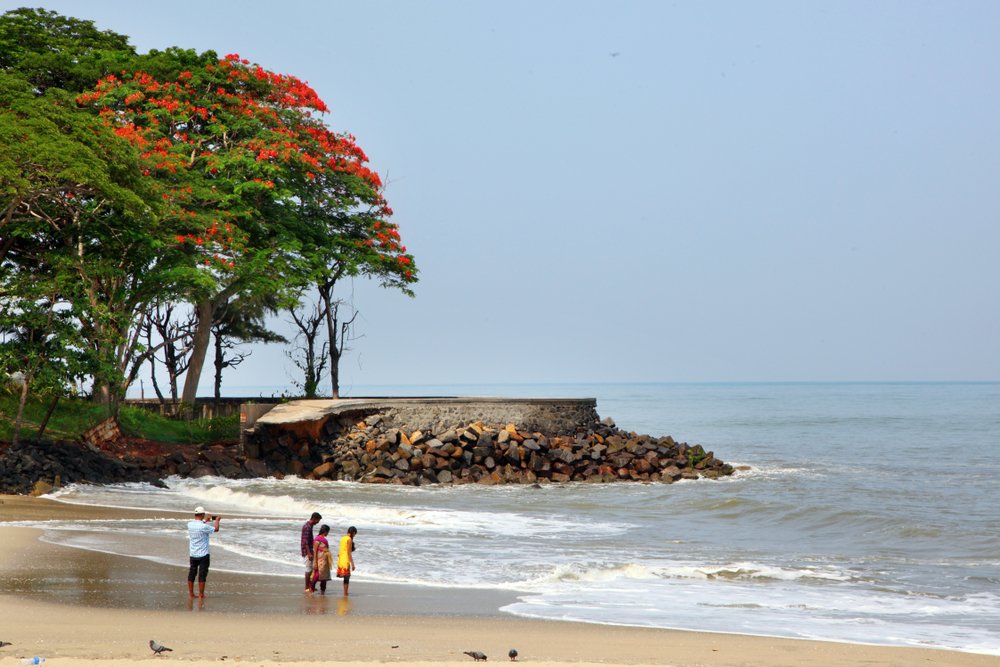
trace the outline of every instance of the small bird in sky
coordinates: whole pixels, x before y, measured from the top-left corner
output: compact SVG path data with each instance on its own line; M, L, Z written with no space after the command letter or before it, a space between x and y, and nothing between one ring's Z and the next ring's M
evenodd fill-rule
M483 652L479 651L464 651L464 655L465 654L471 657L476 661L487 661L487 656Z
M508 653L508 655L511 661L516 661L517 655L518 657L518 652L515 648L511 648Z
M609 55L610 57L614 58L618 57L621 53L622 52L616 51L612 52L610 52Z
M172 651L172 649L162 645L151 639L149 642L149 646L152 651L157 655L161 655L164 651Z

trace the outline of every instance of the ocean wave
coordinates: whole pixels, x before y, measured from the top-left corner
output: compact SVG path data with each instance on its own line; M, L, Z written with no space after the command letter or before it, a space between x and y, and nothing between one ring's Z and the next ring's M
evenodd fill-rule
M728 461L736 470L732 476L720 478L716 481L745 481L768 480L786 477L819 478L825 475L824 471L813 467L789 464L778 464L754 462L742 462ZM741 469L749 466L749 469Z
M630 563L600 567L593 567L570 563L556 565L549 571L539 576L523 581L523 585L533 588L556 582L562 583L573 582L589 583L594 582L608 582L620 579L648 579L657 577L655 569L642 564Z
M718 565L685 565L663 568L658 572L662 576L669 577L737 581L763 581L767 580L788 582L809 580L822 581L851 581L851 575L836 570L813 568L815 567L797 568L780 567L749 562L735 562Z
M592 525L540 518L516 513L487 513L456 509L438 509L414 507L398 507L340 500L333 498L326 500L310 500L289 495L266 495L262 493L252 493L219 484L208 486L187 483L186 479L176 485L184 494L203 502L206 506L215 505L234 507L257 514L288 517L308 517L314 510L323 514L325 523L362 524L366 526L466 533L483 533L514 537L527 537L571 530L588 531L595 529Z
M698 564L652 564L631 562L598 566L569 563L559 564L539 576L520 582L525 586L535 588L552 583L575 583L610 582L619 580L668 579L712 581L717 580L740 582L763 581L800 582L814 581L845 582L854 579L851 575L837 570L814 568L787 568L747 562L738 562L714 565Z
M318 511L331 526L354 525L394 530L499 536L507 538L542 538L568 534L588 534L597 531L607 534L619 534L629 529L629 524L580 521L568 512L546 516L519 510L515 503L506 502L513 509L487 511L466 509L473 501L452 503L453 507L433 508L411 504L414 499L410 493L401 498L394 491L381 493L382 498L375 497L369 485L305 480L295 478L240 480L213 477L189 478L171 477L166 480L169 489L161 489L148 484L128 484L104 486L72 485L50 495L52 499L67 503L108 507L167 510L188 513L194 505L202 505L212 512L262 518L298 520ZM531 509L529 498L521 502L527 511ZM387 504L385 499L401 501L399 506Z

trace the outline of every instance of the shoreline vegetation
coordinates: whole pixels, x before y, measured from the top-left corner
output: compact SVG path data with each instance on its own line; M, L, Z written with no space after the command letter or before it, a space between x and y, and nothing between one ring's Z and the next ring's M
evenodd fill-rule
M506 595L488 591L368 584L360 572L349 603L337 595L303 597L297 579L215 572L205 606L188 606L182 569L145 560L81 550L39 540L43 521L150 517L187 519L176 513L73 505L44 498L0 495L0 612L5 620L2 639L13 644L0 650L0 666L18 664L21 657L43 656L62 665L125 664L154 657L147 644L150 638L175 650L170 656L196 666L219 663L364 665L387 662L404 665L470 663L464 651L482 651L495 661L505 661L508 649L517 648L520 661L538 665L702 665L735 666L922 665L977 667L996 664L996 656L923 648L873 646L794 639L531 620L502 614L497 609Z

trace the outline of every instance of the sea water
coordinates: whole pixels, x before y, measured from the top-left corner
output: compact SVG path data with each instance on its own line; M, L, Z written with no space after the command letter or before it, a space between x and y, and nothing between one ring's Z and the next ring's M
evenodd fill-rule
M524 617L896 645L939 647L1000 655L1000 383L861 384L665 384L391 387L362 387L357 395L595 396L601 417L612 417L622 429L701 444L727 462L751 467L727 479L660 483L407 487L285 479L169 478L167 490L141 484L69 487L53 495L64 502L189 511L197 504L226 515L225 529L213 538L213 569L300 577L299 527L312 511L320 511L336 536L357 525L359 580L432 586L506 589L518 596L503 612ZM67 545L186 566L184 522L180 520L47 522L46 538Z

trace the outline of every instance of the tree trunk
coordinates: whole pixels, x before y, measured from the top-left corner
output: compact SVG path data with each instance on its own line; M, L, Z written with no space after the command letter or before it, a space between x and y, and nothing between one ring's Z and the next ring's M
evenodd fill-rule
M21 426L29 388L29 380L27 376L22 377L22 386L20 398L12 436L12 447L18 444Z
M115 397L116 392L112 390L111 386L106 382L102 382L98 384L95 384L92 390L92 402L102 405L106 408L106 412L109 417L117 414L118 402Z
M59 401L60 396L56 395L53 399L39 427L36 438L40 440L43 436L49 421Z
M338 345L336 311L331 300L332 287L323 286L318 290L326 311L326 320L328 333L330 364L331 392L331 398L339 399L339 367L340 349Z
M180 361L175 347L172 343L165 347L164 359L167 370L171 401L175 406L178 402L178 367Z
M150 368L151 380L154 391L161 405L165 403L165 399L158 385L155 367L155 359L150 358Z
M215 351L214 366L215 370L214 379L214 394L215 408L217 411L221 396L221 389L222 375L225 361L221 335L217 332L214 337L215 343L214 347Z
M186 406L193 406L196 400L200 378L211 340L212 326L216 307L212 300L204 299L196 304L197 323L193 337L191 354L185 377L185 381L181 399L182 404Z

